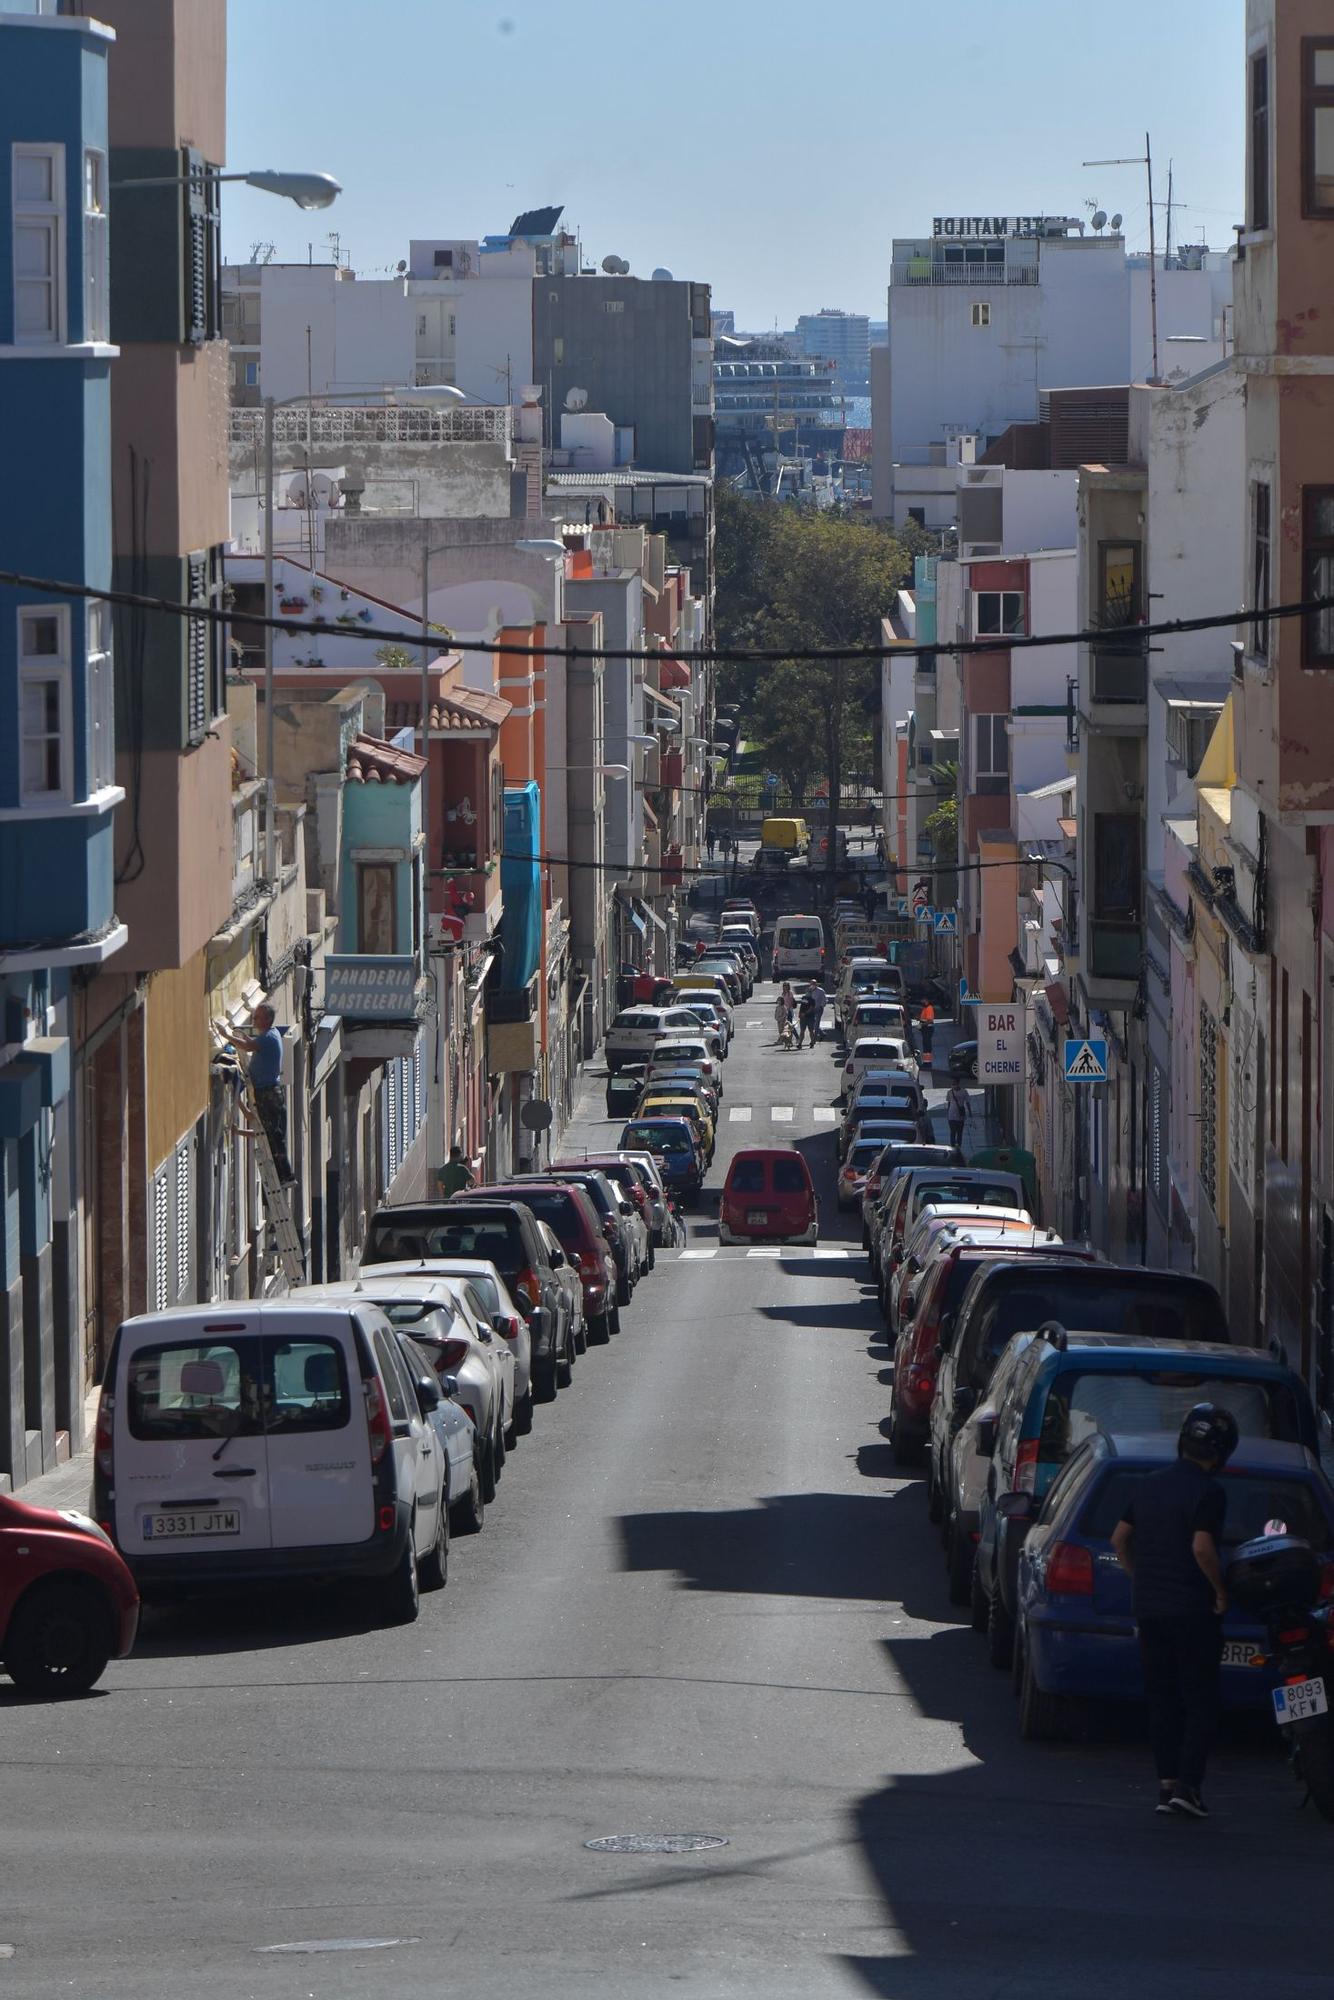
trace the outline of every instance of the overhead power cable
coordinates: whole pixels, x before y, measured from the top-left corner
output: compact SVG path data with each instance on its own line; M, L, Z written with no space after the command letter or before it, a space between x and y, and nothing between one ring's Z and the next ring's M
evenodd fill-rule
M1075 632L986 636L981 639L923 643L907 640L884 646L691 649L687 658L698 663L746 665L922 659L1098 643L1125 648L1128 642L1313 616L1334 609L1334 597L1325 596L1287 604L1110 628L1087 628ZM424 641L421 628L392 628L266 615L201 604L185 604L159 596L0 570L0 584L60 597L88 598L178 617L223 624L237 623L296 634L389 643L420 649ZM440 643L440 650L533 658L659 661L665 656L662 648L559 645L533 646L521 643L464 640L428 634L427 643Z

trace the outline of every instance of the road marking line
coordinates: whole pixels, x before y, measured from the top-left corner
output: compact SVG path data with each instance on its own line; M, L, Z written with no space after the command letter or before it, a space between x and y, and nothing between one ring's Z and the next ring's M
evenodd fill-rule
M827 1247L823 1245L812 1248L812 1255L820 1257L845 1259L851 1254L846 1248L836 1247Z
M712 1259L718 1255L718 1247L714 1246L709 1248L683 1249L680 1253L680 1260L701 1260Z
M751 1248L747 1250L746 1257L750 1259L757 1258L778 1259L783 1253L780 1248Z
M816 1123L834 1123L838 1117L837 1106L815 1106L813 1114Z
M793 1107L780 1105L771 1106L770 1116L774 1122L792 1122L794 1115Z
M751 1120L753 1109L749 1106L734 1106L729 1109L729 1122L747 1122Z

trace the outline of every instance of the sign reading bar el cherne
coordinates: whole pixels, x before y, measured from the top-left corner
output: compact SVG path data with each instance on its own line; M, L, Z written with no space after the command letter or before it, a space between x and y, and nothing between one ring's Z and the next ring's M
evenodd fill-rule
M1025 1066L1025 1009L1021 1003L994 1004L982 1002L978 1007L977 1032L977 1079L980 1084L989 1085L1017 1084L1023 1081Z

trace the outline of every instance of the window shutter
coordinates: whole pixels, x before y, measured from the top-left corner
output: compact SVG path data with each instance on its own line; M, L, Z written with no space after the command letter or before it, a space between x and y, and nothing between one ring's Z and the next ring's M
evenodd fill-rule
M185 341L197 344L220 336L219 195L217 178L201 154L193 148L184 149L185 199L183 262L183 320Z
M153 1187L154 1263L154 1301L156 1310L164 1312L169 1302L169 1272L168 1257L169 1227L168 1223L169 1195L167 1170L164 1166L154 1178Z
M177 1300L188 1298L192 1290L191 1251L191 1146L186 1140L177 1149L175 1163L175 1233L176 1237L175 1296Z
M204 619L190 619L187 626L186 691L186 712L187 738L190 743L199 743L207 730L210 719L210 655L211 623ZM206 554L187 557L187 597L191 604L208 602L208 562Z

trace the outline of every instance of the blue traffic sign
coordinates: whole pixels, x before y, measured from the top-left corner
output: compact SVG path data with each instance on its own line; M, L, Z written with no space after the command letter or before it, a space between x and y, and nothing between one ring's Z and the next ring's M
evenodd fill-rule
M962 977L959 981L959 999L960 1005L967 1006L980 1004L980 996L969 990L967 979Z
M1070 1082L1093 1082L1106 1081L1108 1073L1108 1045L1106 1039L1082 1039L1067 1037L1063 1045L1063 1071L1065 1079Z
M902 918L909 916L909 899L905 896L896 897L895 906L896 916Z
M957 918L956 911L952 908L937 910L934 914L934 930L936 935L957 935Z

